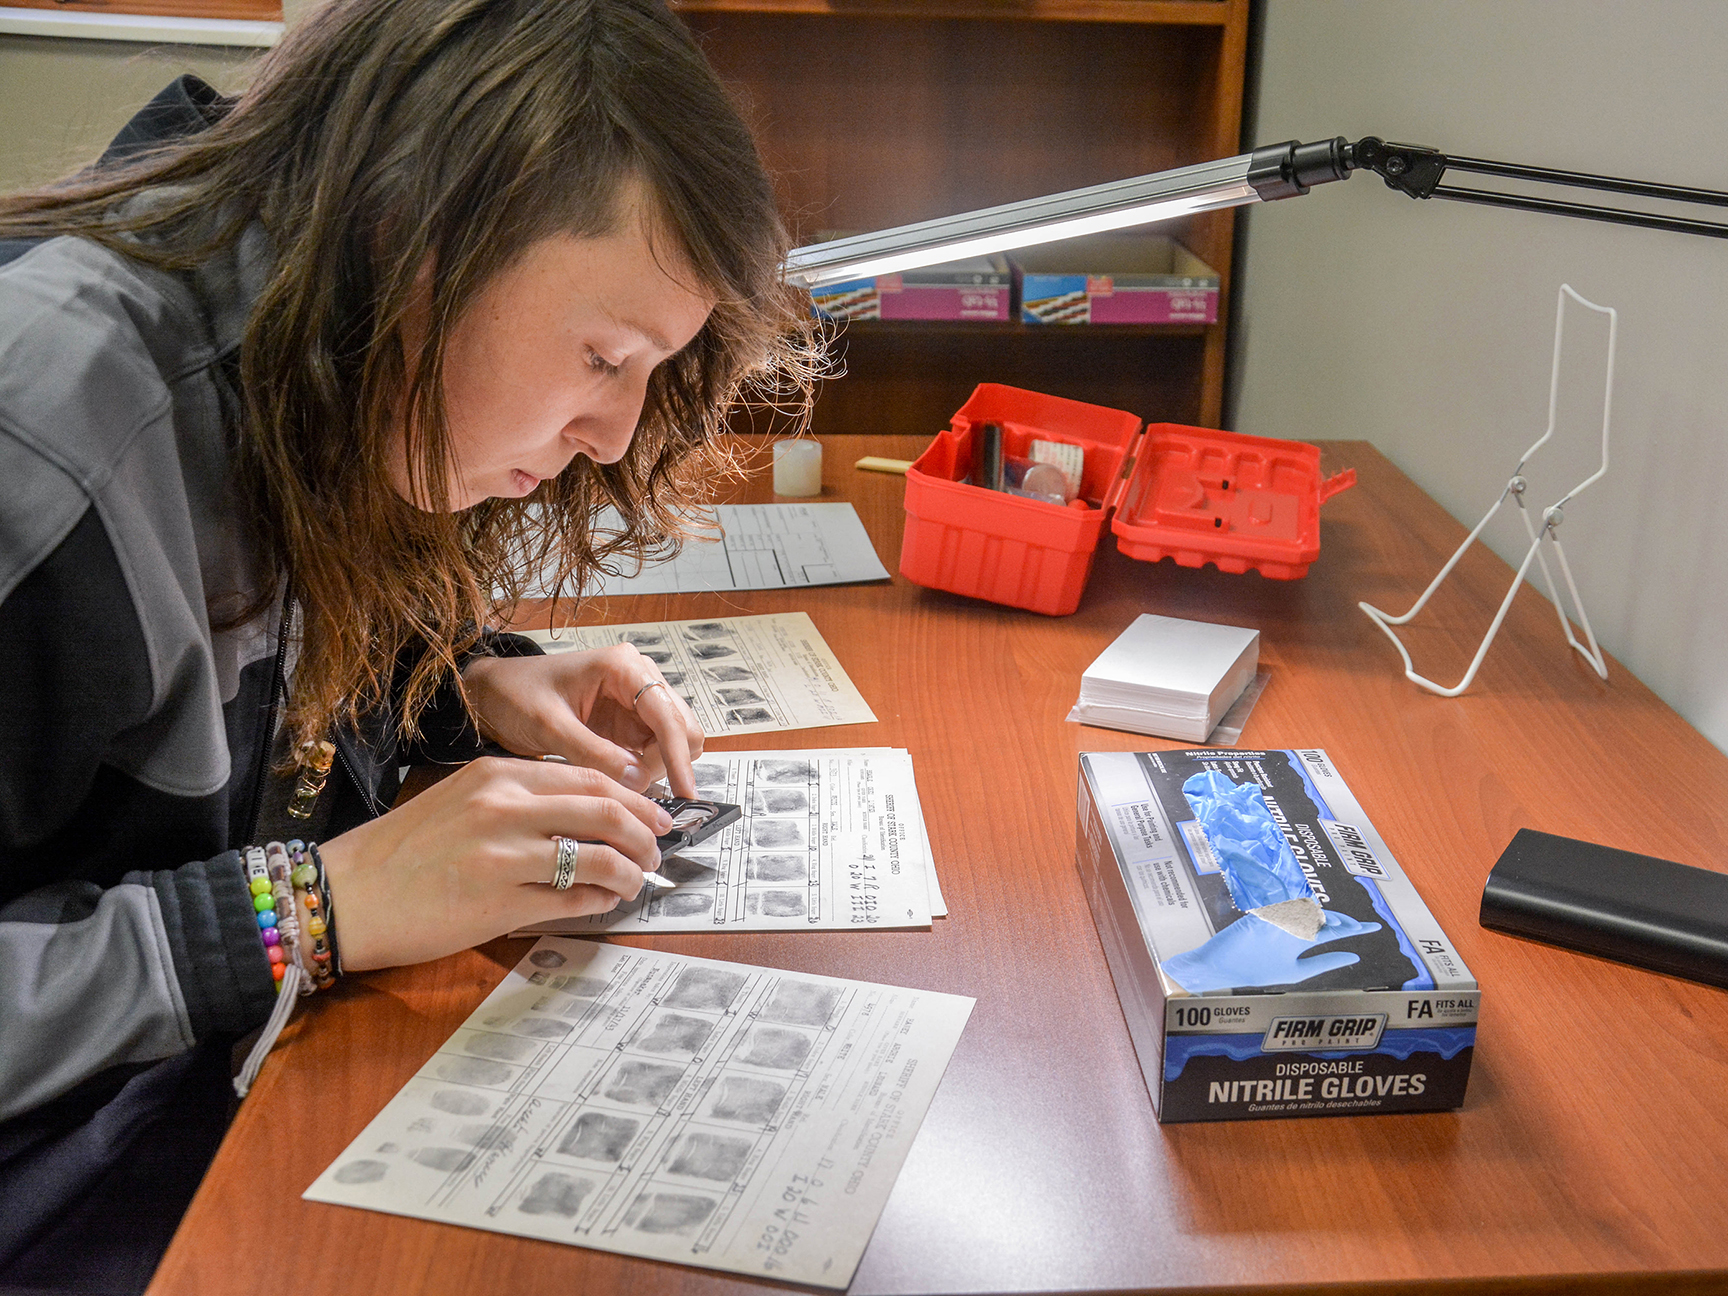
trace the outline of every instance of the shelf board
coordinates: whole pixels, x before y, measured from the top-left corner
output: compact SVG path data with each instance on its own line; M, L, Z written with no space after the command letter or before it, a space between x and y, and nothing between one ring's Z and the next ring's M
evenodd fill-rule
M672 0L672 8L688 12L723 12L865 17L963 18L1005 20L1097 22L1225 27L1231 18L1231 0Z
M1085 338L1188 337L1204 336L1208 330L1220 326L1204 324L1108 324L1062 325L1029 324L1019 321L850 319L833 321L832 325L838 337L851 335L938 333L989 336L1034 336L1080 340Z

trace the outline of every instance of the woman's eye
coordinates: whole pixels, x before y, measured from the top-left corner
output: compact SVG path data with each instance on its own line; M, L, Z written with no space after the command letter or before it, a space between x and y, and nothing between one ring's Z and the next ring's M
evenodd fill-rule
M588 364L591 369L609 378L618 375L621 370L621 366L610 363L597 353L591 350L588 353Z

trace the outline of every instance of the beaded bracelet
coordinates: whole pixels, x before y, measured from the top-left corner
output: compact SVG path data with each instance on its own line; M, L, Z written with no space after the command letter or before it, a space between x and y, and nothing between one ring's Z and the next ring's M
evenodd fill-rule
M335 939L333 911L322 862L315 844L294 840L244 848L243 856L256 918L278 993L291 965L300 968L298 993L303 995L331 987L343 970Z
M315 842L308 842L307 849L316 872L316 886L321 905L321 910L326 929L325 937L330 953L330 969L334 978L344 975L339 945L337 940L336 917L323 862Z
M266 852L258 847L247 847L244 854L249 888L260 933L278 993L286 970L286 957L282 947L272 883L269 878Z
M298 993L311 994L314 988L310 963L305 946L304 935L291 880L292 865L283 842L272 841L265 848L278 918L277 926L288 960L301 969L302 975Z
M305 844L295 839L286 845L293 866L291 878L295 886L295 898L302 931L302 945L306 954L315 989L327 989L334 983L330 948L326 938L328 926L322 915L322 902L317 890L318 868L307 859Z
M277 988L278 1001L232 1084L238 1096L244 1099L257 1077L265 1060L287 1023L299 996L332 986L342 969L335 938L333 910L323 864L315 843L269 841L264 848L249 846L243 852L249 888ZM283 989L291 985L296 993L282 995Z

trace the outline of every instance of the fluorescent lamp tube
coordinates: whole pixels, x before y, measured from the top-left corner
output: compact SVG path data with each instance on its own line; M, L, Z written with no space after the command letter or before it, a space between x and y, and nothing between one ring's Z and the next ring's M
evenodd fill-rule
M1260 194L1248 178L1253 155L1240 156L795 249L786 259L785 276L791 282L810 288L1158 221L1259 200Z
M787 281L809 288L890 273L1259 201L1270 201L1307 193L1311 186L1347 178L1354 164L1347 141L1341 137L1307 145L1293 141L1257 148L1253 153L1060 193L796 249L788 255L782 270Z

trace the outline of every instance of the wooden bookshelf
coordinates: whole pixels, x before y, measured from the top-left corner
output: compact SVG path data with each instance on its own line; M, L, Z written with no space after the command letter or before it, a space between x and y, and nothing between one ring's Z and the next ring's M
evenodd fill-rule
M800 243L816 241L818 230L879 228L1234 155L1239 139L1249 0L684 0L676 5L740 100L777 180L783 209ZM838 329L837 349L847 377L827 384L816 409L817 431L927 434L942 426L978 381L999 381L1133 410L1149 419L1216 426L1221 414L1228 319L1224 305L1210 326L1093 326L1030 328L857 321ZM1161 226L1221 272L1221 303L1228 301L1235 220L1228 210Z

